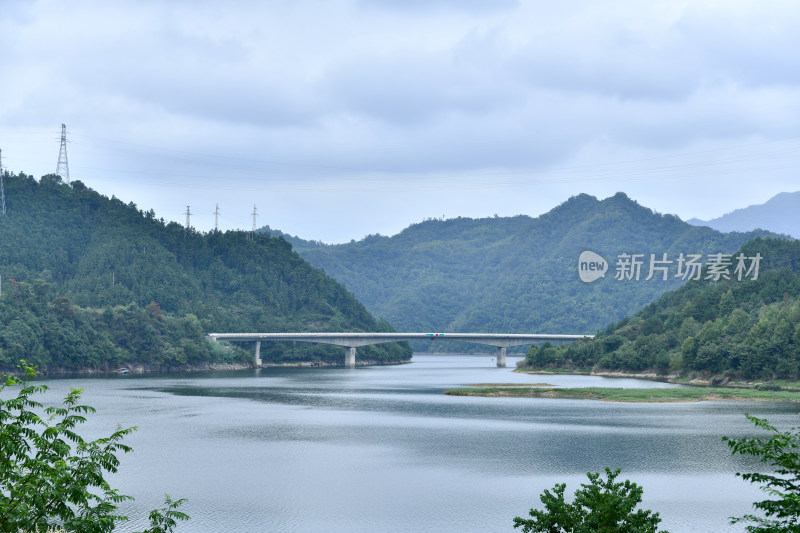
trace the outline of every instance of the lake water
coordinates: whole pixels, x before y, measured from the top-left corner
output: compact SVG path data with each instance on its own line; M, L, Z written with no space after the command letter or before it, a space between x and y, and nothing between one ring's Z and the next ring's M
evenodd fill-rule
M111 478L112 486L137 499L124 505L124 512L137 518L118 530L129 531L145 527L147 511L161 505L164 493L190 500L182 509L193 518L179 527L178 532L513 532L513 516L525 516L543 490L564 481L569 495L586 479L585 472L622 467L622 476L644 486L644 507L661 513L663 527L673 532L744 531L728 524L728 517L747 513L763 493L733 475L754 465L748 459L731 456L721 437L753 434L744 412L766 417L781 428L797 425L797 404L708 402L673 404L632 404L553 399L452 397L441 394L444 389L476 383L545 382L560 386L664 387L673 385L638 380L561 375L528 375L511 373L517 358L509 357L509 369L496 368L491 356L415 355L411 365L357 368L295 368L219 373L49 379L48 400L62 396L69 387L85 387L85 401L99 410L81 430L91 438L112 433L117 424L140 427L127 441L135 451L122 457L121 471Z

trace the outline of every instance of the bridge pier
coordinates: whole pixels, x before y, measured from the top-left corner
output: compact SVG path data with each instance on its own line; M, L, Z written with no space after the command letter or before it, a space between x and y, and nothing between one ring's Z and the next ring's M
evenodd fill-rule
M254 365L258 368L261 366L262 362L260 355L261 344L261 340L257 340L254 344Z
M345 368L355 368L356 347L345 347L346 350L345 355Z
M497 351L497 355L496 359L497 363L497 367L506 367L506 347L498 347Z

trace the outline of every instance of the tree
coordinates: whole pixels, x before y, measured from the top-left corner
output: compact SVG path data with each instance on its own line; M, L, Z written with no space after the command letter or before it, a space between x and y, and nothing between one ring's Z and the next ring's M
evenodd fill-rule
M793 428L784 432L779 431L765 420L746 415L755 426L771 432L772 436L767 440L756 438L731 439L727 437L723 438L731 449L733 454L752 455L771 467L771 473L737 473L736 475L749 482L761 484L761 489L776 499L755 502L753 506L764 513L765 517L760 517L750 514L730 519L732 523L753 522L745 528L751 533L800 532L800 428Z
M564 496L566 484L556 484L552 490L545 490L540 499L544 506L544 510L532 509L529 513L532 519L514 518L514 528L522 527L525 533L657 533L657 526L661 521L659 514L648 510L634 510L641 501L643 489L630 481L616 482L620 469L613 470L605 467L606 479L601 479L601 473L587 473L590 483L581 485L581 489L576 490L573 503L567 503Z
M22 361L21 368L25 373L24 380L8 375L0 377L0 531L10 533L47 531L57 526L67 532L102 533L112 531L117 523L128 519L118 513L117 504L130 498L111 488L103 474L116 472L119 464L116 454L130 452L131 448L121 441L136 428L119 428L108 437L86 442L74 429L86 420L84 414L95 412L93 408L80 403L81 389L71 389L61 406L45 408L32 397L47 390L46 385L32 385L30 379L35 376L35 369ZM142 533L167 533L174 529L175 519L184 520L189 517L175 510L186 500L172 500L167 496L165 509L151 512L151 528ZM3 393L19 385L20 389L15 396L4 400Z
M176 500L172 500L168 494L165 497L165 507L161 509L151 511L149 516L152 527L140 533L162 533L171 532L177 524L177 520L188 520L189 516L175 509L185 502L185 499Z

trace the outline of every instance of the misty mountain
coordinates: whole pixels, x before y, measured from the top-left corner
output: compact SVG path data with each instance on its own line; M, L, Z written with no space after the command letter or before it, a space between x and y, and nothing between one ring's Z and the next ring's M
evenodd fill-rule
M800 191L789 193L780 193L763 204L753 205L745 208L737 209L720 217L706 221L694 218L686 221L690 224L698 226L707 226L722 232L739 231L749 231L757 229L763 229L779 234L785 234L800 239Z

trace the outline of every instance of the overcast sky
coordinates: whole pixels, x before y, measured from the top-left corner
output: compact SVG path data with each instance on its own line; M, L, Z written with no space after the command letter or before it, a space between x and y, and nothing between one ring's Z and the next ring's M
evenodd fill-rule
M800 4L794 1L544 1L472 0L113 1L2 0L0 19L0 145L4 169L41 176L56 170L61 122L67 124L70 178L182 224L189 204L192 225L203 231L213 228L215 204L220 204L219 229L250 228L255 204L258 224L324 242L344 242L374 233L391 235L428 217L538 215L581 192L605 198L620 190L655 211L708 219L800 187Z

